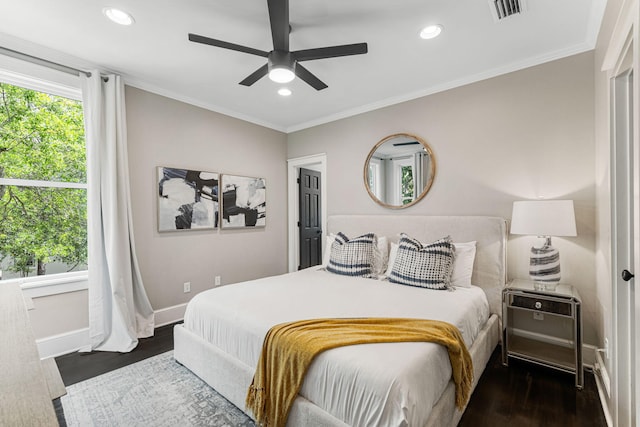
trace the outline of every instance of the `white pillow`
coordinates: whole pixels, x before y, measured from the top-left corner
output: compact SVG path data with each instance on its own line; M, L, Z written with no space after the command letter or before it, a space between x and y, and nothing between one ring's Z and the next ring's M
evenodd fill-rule
M398 244L394 242L390 243L390 247L388 261L386 270L384 274L385 277L388 277L391 273L397 254L398 248Z
M387 237L383 236L377 238L377 249L374 261L374 274L378 276L382 275L385 271L389 257L389 242ZM331 252L331 247L335 239L335 234L332 233L326 236L325 249L323 256L322 267L326 268L329 263Z
M454 243L455 249L455 254L451 279L451 286L456 287L471 287L471 279L476 251L476 241L470 241L472 242L460 243Z
M470 241L472 242L460 243L454 243L455 251L451 281L451 286L456 287L470 287L476 250L476 241ZM388 263L384 276L388 277L391 273L398 249L398 244L392 242L389 252Z
M387 266L389 255L389 242L387 236L378 237L377 243L377 249L374 269L378 277L383 275Z
M331 247L335 238L335 234L330 234L326 236L324 255L323 253L322 267L326 268L329 262L330 258L331 251Z

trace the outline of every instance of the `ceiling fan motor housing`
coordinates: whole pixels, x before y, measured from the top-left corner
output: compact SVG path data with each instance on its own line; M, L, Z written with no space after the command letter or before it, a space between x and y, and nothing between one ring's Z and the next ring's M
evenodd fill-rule
M285 68L290 70L295 73L295 66L296 62L291 52L280 50L274 50L269 53L268 60L268 70L270 71L274 68Z

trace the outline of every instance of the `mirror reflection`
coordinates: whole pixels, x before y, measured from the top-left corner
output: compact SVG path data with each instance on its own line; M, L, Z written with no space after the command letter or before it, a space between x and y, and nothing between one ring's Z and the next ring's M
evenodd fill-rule
M431 148L425 141L415 135L407 134L396 134L386 137L376 144L369 154L365 163L364 175L365 185L370 196L378 203L386 207L396 209L408 207L416 203L426 195L432 185L435 174L435 162Z

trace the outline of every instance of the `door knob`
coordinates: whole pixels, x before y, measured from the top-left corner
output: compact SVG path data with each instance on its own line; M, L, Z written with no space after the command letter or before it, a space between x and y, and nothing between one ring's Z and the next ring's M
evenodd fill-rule
M621 276L624 281L628 281L634 278L634 274L625 269L622 272Z

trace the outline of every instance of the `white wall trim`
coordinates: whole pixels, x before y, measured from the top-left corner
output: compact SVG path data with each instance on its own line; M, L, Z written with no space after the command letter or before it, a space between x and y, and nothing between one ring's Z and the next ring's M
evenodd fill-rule
M30 284L22 284L21 286L23 293L26 297L35 298L43 297L65 293L86 290L88 289L88 279L86 274L72 279L68 278L62 278L58 280L55 280Z
M41 359L52 357L56 357L83 349L88 347L90 342L89 337L89 328L85 328L59 334L35 340L36 341ZM187 304L188 303L185 303L161 309L155 311L155 328L156 328L183 320Z
M322 226L322 236L323 254L326 232L327 210L327 158L326 153L319 154L289 159L287 160L288 204L288 272L296 271L298 267L299 249L299 234L297 224L299 215L298 208L298 188L297 181L299 168L308 167L321 172L321 204Z
M185 303L176 305L157 310L155 310L155 328L183 320L186 309L187 303Z
M599 353L596 350L596 361L594 367L594 375L598 392L598 393L605 418L608 427L613 427L613 419L607 403L611 393L610 377L606 368L606 366Z
M620 59L632 33L633 26L636 18L632 12L637 6L637 0L628 0L623 3L614 28L615 28L606 51L602 66L600 71L608 71L612 70L617 66Z
M89 328L84 328L82 329L76 330L53 336L37 339L36 341L41 359L52 357L55 357L74 352L89 345Z
M601 379L596 375L596 384L601 404L607 425L609 427L613 427L613 423L611 414L607 405L606 395L602 385Z

